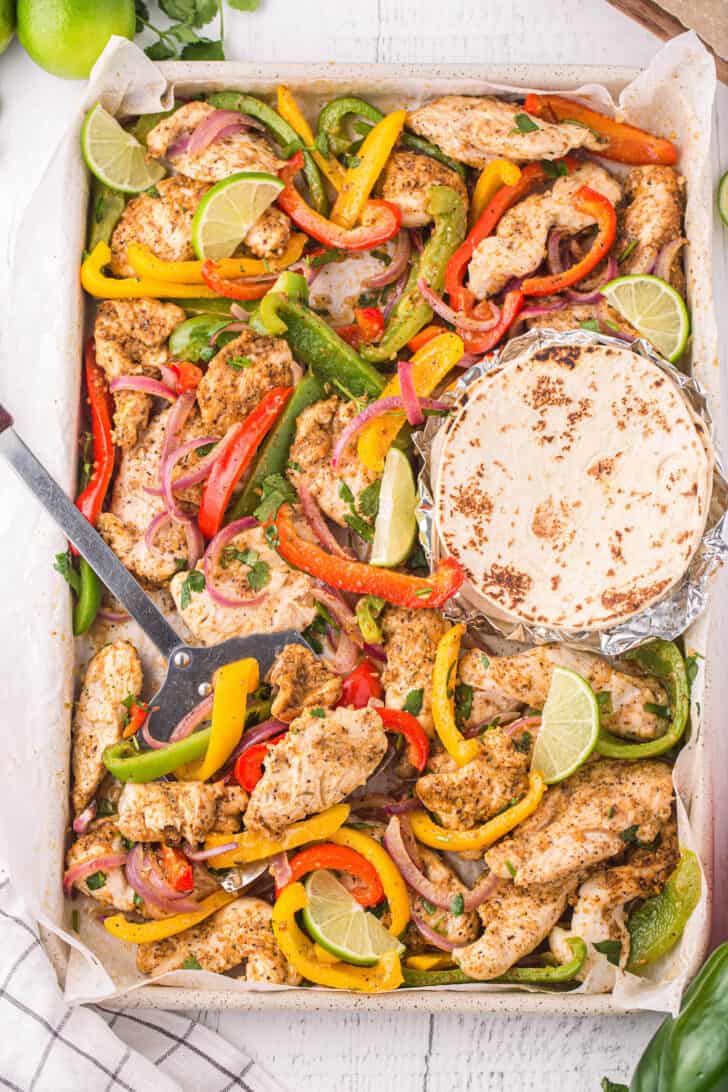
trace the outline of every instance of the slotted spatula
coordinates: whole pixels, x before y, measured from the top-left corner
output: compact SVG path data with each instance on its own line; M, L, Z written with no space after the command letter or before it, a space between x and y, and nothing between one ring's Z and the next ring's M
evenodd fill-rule
M250 656L258 661L261 679L266 675L276 656L285 645L295 643L310 647L298 631L286 630L271 634L257 634L242 638L232 638L212 647L187 646L155 605L101 537L75 506L15 431L10 413L0 404L0 452L106 586L122 604L167 661L167 674L161 687L150 701L150 733L159 740L167 740L178 723L211 689L210 682L217 667Z

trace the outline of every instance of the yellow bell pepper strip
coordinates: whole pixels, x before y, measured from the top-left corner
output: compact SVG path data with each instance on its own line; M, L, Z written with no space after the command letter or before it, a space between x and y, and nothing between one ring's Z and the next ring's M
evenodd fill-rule
M389 952L382 956L377 964L371 967L356 967L340 961L332 963L318 961L313 943L298 926L295 915L307 906L308 900L303 884L293 883L284 889L274 905L272 915L272 927L278 946L289 963L308 981L320 986L366 992L382 992L398 988L403 982L400 960L396 952Z
M301 111L290 89L282 84L277 87L277 110L279 114L301 138L307 150L309 150L315 162L323 174L337 191L341 190L346 171L336 159L322 155L315 145L315 136L307 120Z
M412 358L412 377L416 393L423 397L429 396L464 355L464 347L461 338L454 333L444 332L425 344ZM359 460L370 469L378 473L382 472L386 455L400 430L406 423L405 413L392 412L375 419L362 430L358 439L357 450ZM382 398L401 395L399 375L395 374L381 393Z
M423 811L415 811L410 817L413 832L417 840L432 848L460 852L485 849L516 827L521 822L535 811L543 796L546 788L543 776L537 771L532 771L529 775L529 788L527 794L518 802L480 826L470 829L447 829L438 825Z
M338 196L331 213L331 218L333 222L347 229L352 228L360 219L370 194L390 155L401 134L407 114L405 110L397 110L386 116L370 130L357 154L358 164L347 170Z
M141 244L131 243L127 248L127 258L135 273L142 277L178 284L197 285L205 284L202 272L202 261L195 260L183 261L165 261L155 256L149 248ZM248 277L264 277L281 271L300 259L308 238L302 233L293 233L290 238L283 253L278 257L266 259L236 258L222 259L216 263L216 273L225 278Z
M122 913L107 917L104 921L104 926L111 935L120 940L136 944L155 942L178 934L198 924L239 897L237 892L230 893L223 890L219 890L200 902L200 910L178 914L162 919L140 923L128 921Z
M505 159L499 158L491 161L483 168L474 189L470 207L469 222L472 227L496 193L503 186L514 186L520 180L521 170L517 165Z
M134 278L116 278L105 275L103 270L111 258L111 250L105 242L101 241L85 259L81 267L81 284L85 291L94 297L107 299L152 298L172 298L176 299L191 298L218 298L219 294L200 284L189 285L155 279L150 277Z
M177 775L180 779L205 781L222 768L240 741L245 726L247 697L259 686L259 671L257 661L251 658L245 658L220 667L215 674L214 697L212 713L210 742L203 759L180 770Z
M425 953L420 955L412 956L406 959L406 966L411 969L420 971L443 970L453 968L455 965L450 955L443 953Z
M388 931L395 936L399 936L410 920L410 907L406 885L396 865L382 845L369 835L348 827L341 827L329 840L335 843L350 848L361 854L377 870L391 914L391 922Z
M432 680L432 709L435 728L440 739L448 753L461 768L481 753L481 745L477 739L466 740L456 725L454 709L454 691L460 643L466 627L461 623L451 627L438 642Z
M278 841L267 838L249 831L231 835L221 834L212 834L207 837L204 848L208 849L233 842L237 843L236 848L214 858L215 868L221 869L255 861L289 850L313 841L332 840L334 835L345 822L351 812L348 804L338 804L317 815L292 825Z

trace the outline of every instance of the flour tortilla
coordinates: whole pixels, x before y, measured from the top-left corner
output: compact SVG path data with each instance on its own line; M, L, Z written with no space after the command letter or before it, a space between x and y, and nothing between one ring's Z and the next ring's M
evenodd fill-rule
M713 454L705 428L671 378L654 363L630 350L595 343L584 346L558 345L525 353L470 385L445 429L437 465L435 489L437 533L444 550L461 562L466 572L465 595L487 613L565 629L598 630L617 625L662 598L683 575L703 535L711 495Z

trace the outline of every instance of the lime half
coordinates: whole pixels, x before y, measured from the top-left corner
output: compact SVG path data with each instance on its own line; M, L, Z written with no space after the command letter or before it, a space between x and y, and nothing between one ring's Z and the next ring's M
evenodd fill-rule
M386 953L392 951L402 954L405 948L393 935L389 933L374 915L364 910L347 890L329 870L316 870L304 881L309 904L303 911L303 922L310 935L321 948L340 959L353 964L366 966L375 964Z
M138 193L151 187L163 178L166 172L161 165L146 158L145 149L131 133L126 131L113 116L98 103L86 114L81 131L81 146L84 159L89 169L96 178L111 189L126 193Z
M718 190L718 207L721 218L726 226L728 226L728 170L723 175L719 183Z
M599 732L600 722L598 702L590 684L577 673L569 669L557 666L553 670L550 687L542 715L542 721L532 755L532 769L542 772L547 785L561 781L576 771L586 760L594 749Z
M619 277L611 281L600 290L614 308L653 345L660 354L671 362L678 360L685 348L690 330L689 315L680 294L665 281L653 275L637 274Z
M370 561L374 565L393 567L402 563L412 550L417 530L415 513L417 498L412 468L408 458L401 450L391 447L385 459L373 545Z
M198 258L218 260L232 256L250 229L273 202L284 187L284 183L274 175L260 172L238 172L216 183L205 195L197 208L192 225L192 244Z

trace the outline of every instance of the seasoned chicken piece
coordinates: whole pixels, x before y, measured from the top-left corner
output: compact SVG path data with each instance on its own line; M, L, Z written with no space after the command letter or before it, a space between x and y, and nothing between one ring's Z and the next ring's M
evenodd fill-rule
M458 767L448 754L434 756L430 763L430 769L435 770L416 781L415 791L426 807L435 813L443 826L452 829L470 828L490 818L527 792L530 757L527 746L524 752L518 749L518 737L514 740L501 729L494 726L482 735L482 753L462 767Z
M652 843L670 816L673 790L670 766L654 760L627 763L617 760L599 759L588 763L563 783L549 789L536 811L517 827L515 833L496 844L485 855L486 863L498 876L512 879L518 887L561 880L569 875L617 855L631 842Z
M132 300L110 300L100 303L94 328L96 359L109 380L129 375L145 375L159 378L159 369L170 359L165 343L176 326L184 320L186 314L179 306L154 299L141 298ZM144 393L135 391L120 391L113 394L115 408L113 437L115 444L127 449L137 442L140 432L146 428L154 398Z
M458 913L454 913L452 907L448 909L436 907L409 889L409 900L412 913L438 932L448 941L462 946L470 943L477 937L480 930L479 918L476 910ZM419 866L427 878L451 901L458 895L466 895L468 890L445 861L436 852L418 845L420 858ZM428 945L413 923L407 929L406 944L409 951L421 951Z
M192 132L217 109L206 102L194 101L180 106L173 114L159 122L147 135L147 151L153 158L167 158L179 173L187 177L207 182L216 182L238 171L256 171L275 174L282 165L265 138L248 130L239 130L220 137L197 154L191 154L185 147Z
M194 844L201 843L209 832L227 833L239 831L248 800L246 792L237 785L226 786L221 783L189 782L156 782L140 784L126 783L119 800L117 822L120 832L131 841L152 842L160 841L169 844L178 844L184 841Z
M347 518L352 515L351 504L341 495L343 484L357 500L362 492L376 480L377 476L358 459L355 445L350 444L341 455L336 470L331 465L332 450L339 436L359 411L355 402L346 402L333 395L328 400L315 403L303 410L297 418L295 438L290 450L288 476L294 486L300 481L306 485L326 515L341 526L346 526Z
M396 151L389 158L379 183L379 195L398 206L402 212L402 227L424 226L433 220L428 210L430 187L437 185L450 187L460 194L468 208L468 193L464 182L457 172L429 156L407 151Z
M177 176L162 180L155 186L158 196L143 194L129 201L112 235L110 269L117 277L136 276L127 259L127 246L132 242L148 246L158 258L167 261L178 261L191 259L195 257L191 239L192 220L201 199L209 188L208 184Z
M289 567L269 544L261 527L237 534L228 544L232 551L254 551L258 561L268 566L269 583L259 592L251 591L247 576L250 567L233 557L225 568L217 567L214 574L216 585L228 597L249 600L249 606L226 607L214 602L206 588L197 592L186 582L189 574L183 571L176 574L171 581L170 590L183 620L197 641L207 645L215 644L233 636L245 636L256 633L273 633L290 628L301 631L313 621L316 613L316 602L313 596L315 581L307 574ZM299 533L306 533L299 527ZM202 561L197 568L202 569Z
M569 304L560 310L533 316L525 320L528 329L552 329L559 331L579 329L587 322L593 329L593 323L597 324L598 331L606 335L613 336L621 332L637 338L639 333L616 311L602 300L597 303L591 304Z
M113 854L124 854L126 850L114 819L105 818L91 823L86 833L77 838L67 852L66 867L70 869L89 860ZM135 910L134 891L127 880L123 866L112 868L98 869L104 874L96 879L104 881L89 888L87 882L88 878L73 885L82 893L105 905L124 911Z
M294 822L319 813L343 800L368 779L384 756L388 742L379 715L371 708L354 709L340 708L330 712L316 708L306 710L292 722L288 734L274 747L270 749L264 761L264 774L252 792L245 818L246 829L276 838Z
M382 682L385 689L385 705L391 708L402 709L411 693L410 706L416 709L421 696L421 707L417 717L429 735L434 731L431 711L432 674L437 646L441 638L449 628L449 623L438 611L427 608L415 610L391 606L385 609L381 622L387 659L382 675Z
M595 692L607 695L600 710L603 727L622 737L649 740L663 735L668 721L645 708L650 705L663 707L668 703L666 692L656 680L646 676L633 675L617 669L607 660L593 653L578 651L555 643L536 647L510 657L487 656L475 650L466 653L460 664L460 679L488 698L506 698L512 709L520 704L539 709L543 708L549 689L554 665L572 669L588 681Z
M469 286L479 299L494 295L513 277L522 277L532 273L546 256L548 234L553 227L572 233L582 231L594 222L593 216L576 208L573 198L581 186L587 186L601 194L614 204L618 202L621 192L620 182L603 168L593 163L585 162L565 176L558 178L550 190L526 198L504 214L497 226L496 233L482 240L475 249L469 268Z
M277 689L271 707L271 716L289 724L307 708L316 707L332 708L341 696L342 687L341 678L328 670L309 649L299 644L286 645L279 654L270 670L268 680L273 687Z
M222 436L231 425L244 420L267 392L276 387L286 387L292 384L292 355L287 343L282 339L259 335L246 329L213 357L197 388L197 401L206 430Z
M634 167L629 171L624 184L625 205L620 214L620 238L614 252L620 254L629 247L628 256L620 263L620 274L650 273L662 246L682 236L685 193L685 180L670 166L650 165ZM675 287L684 292L684 276L681 263L674 263L670 280Z
M139 945L137 949L137 967L141 973L160 975L170 971L183 969L185 961L195 959L202 970L219 974L244 963L244 981L296 985L301 981L300 976L287 962L276 943L271 924L272 908L261 899L243 896L214 914L203 922L175 936L159 941Z
M566 882L519 887L511 883L502 883L493 895L477 909L484 928L481 936L473 943L454 950L453 957L458 966L470 977L481 980L492 979L504 973L518 961L533 951L545 938L564 912L568 897L577 885L577 877L571 877Z
M279 256L284 250L289 241L291 234L291 221L283 211L271 205L249 230L245 237L244 242L248 249L256 256L262 258Z
M604 142L588 129L568 124L553 124L526 114L522 106L495 98L448 95L434 100L410 113L406 124L411 130L436 144L448 155L472 167L484 167L493 157L503 157L520 162L544 159L550 160L561 158L571 150L583 147L597 152ZM526 117L533 127L530 131L522 132L515 119Z
M79 815L89 803L107 772L103 762L103 750L121 739L127 711L122 702L130 695L137 696L142 688L142 668L136 649L129 641L119 640L105 646L90 660L86 670L72 725L72 772L73 778L72 801L75 814Z

